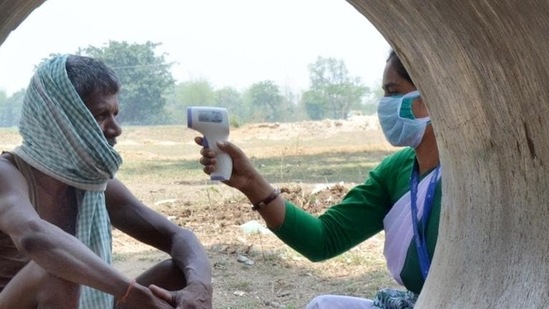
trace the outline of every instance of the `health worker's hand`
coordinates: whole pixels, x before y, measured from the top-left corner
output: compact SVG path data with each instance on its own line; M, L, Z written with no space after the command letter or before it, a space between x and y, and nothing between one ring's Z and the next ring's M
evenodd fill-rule
M222 182L245 193L248 191L253 190L254 186L263 181L262 177L253 166L249 159L240 148L228 141L218 141L217 146L220 150L228 154L231 158L233 162L233 170L230 179ZM202 148L200 152L202 156L199 161L203 166L203 171L208 175L212 173L215 169L217 163L214 150L207 148ZM202 147L203 137L195 137L195 142Z

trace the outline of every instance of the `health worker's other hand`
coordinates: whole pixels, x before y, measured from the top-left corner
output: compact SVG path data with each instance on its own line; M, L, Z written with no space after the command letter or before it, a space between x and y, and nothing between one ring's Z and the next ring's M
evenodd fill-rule
M155 285L150 285L149 288L155 296L171 304L176 309L212 309L212 287L209 288L201 284L189 284L184 289L177 291L169 291Z
M233 169L231 179L222 182L241 191L246 190L246 188L252 187L261 177L253 166L249 159L240 148L228 141L218 141L217 146L220 150L228 154L231 158L233 162ZM203 166L203 171L209 175L214 171L217 161L215 157L215 153L212 149L206 148L202 148L200 152L202 156L199 161ZM195 137L195 142L202 147L203 137Z

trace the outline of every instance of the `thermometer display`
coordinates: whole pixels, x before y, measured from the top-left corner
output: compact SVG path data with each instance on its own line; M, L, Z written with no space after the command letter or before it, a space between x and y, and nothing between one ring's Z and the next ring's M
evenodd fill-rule
M198 113L198 121L203 122L217 123L221 123L223 120L223 115L220 111L214 110L200 110Z

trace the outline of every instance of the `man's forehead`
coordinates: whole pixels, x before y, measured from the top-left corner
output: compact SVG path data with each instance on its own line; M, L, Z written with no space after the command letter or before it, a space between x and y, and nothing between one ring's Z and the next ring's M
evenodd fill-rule
M106 109L118 109L119 105L118 99L118 95L116 93L115 95L99 96L97 96L89 100L86 100L89 102L85 102L86 107L90 110L92 111Z

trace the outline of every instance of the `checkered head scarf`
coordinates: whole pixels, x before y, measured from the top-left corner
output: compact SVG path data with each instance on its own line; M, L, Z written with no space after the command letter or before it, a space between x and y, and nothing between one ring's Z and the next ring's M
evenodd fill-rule
M76 91L67 74L66 65L68 55L54 57L39 66L28 87L23 105L19 129L23 142L13 152L30 165L44 173L77 189L78 211L76 231L76 237L105 261L111 264L112 252L112 242L110 222L105 203L104 193L108 180L112 179L122 162L121 157L108 143L96 121ZM83 287L80 300L80 309L113 308L113 296L88 287Z

